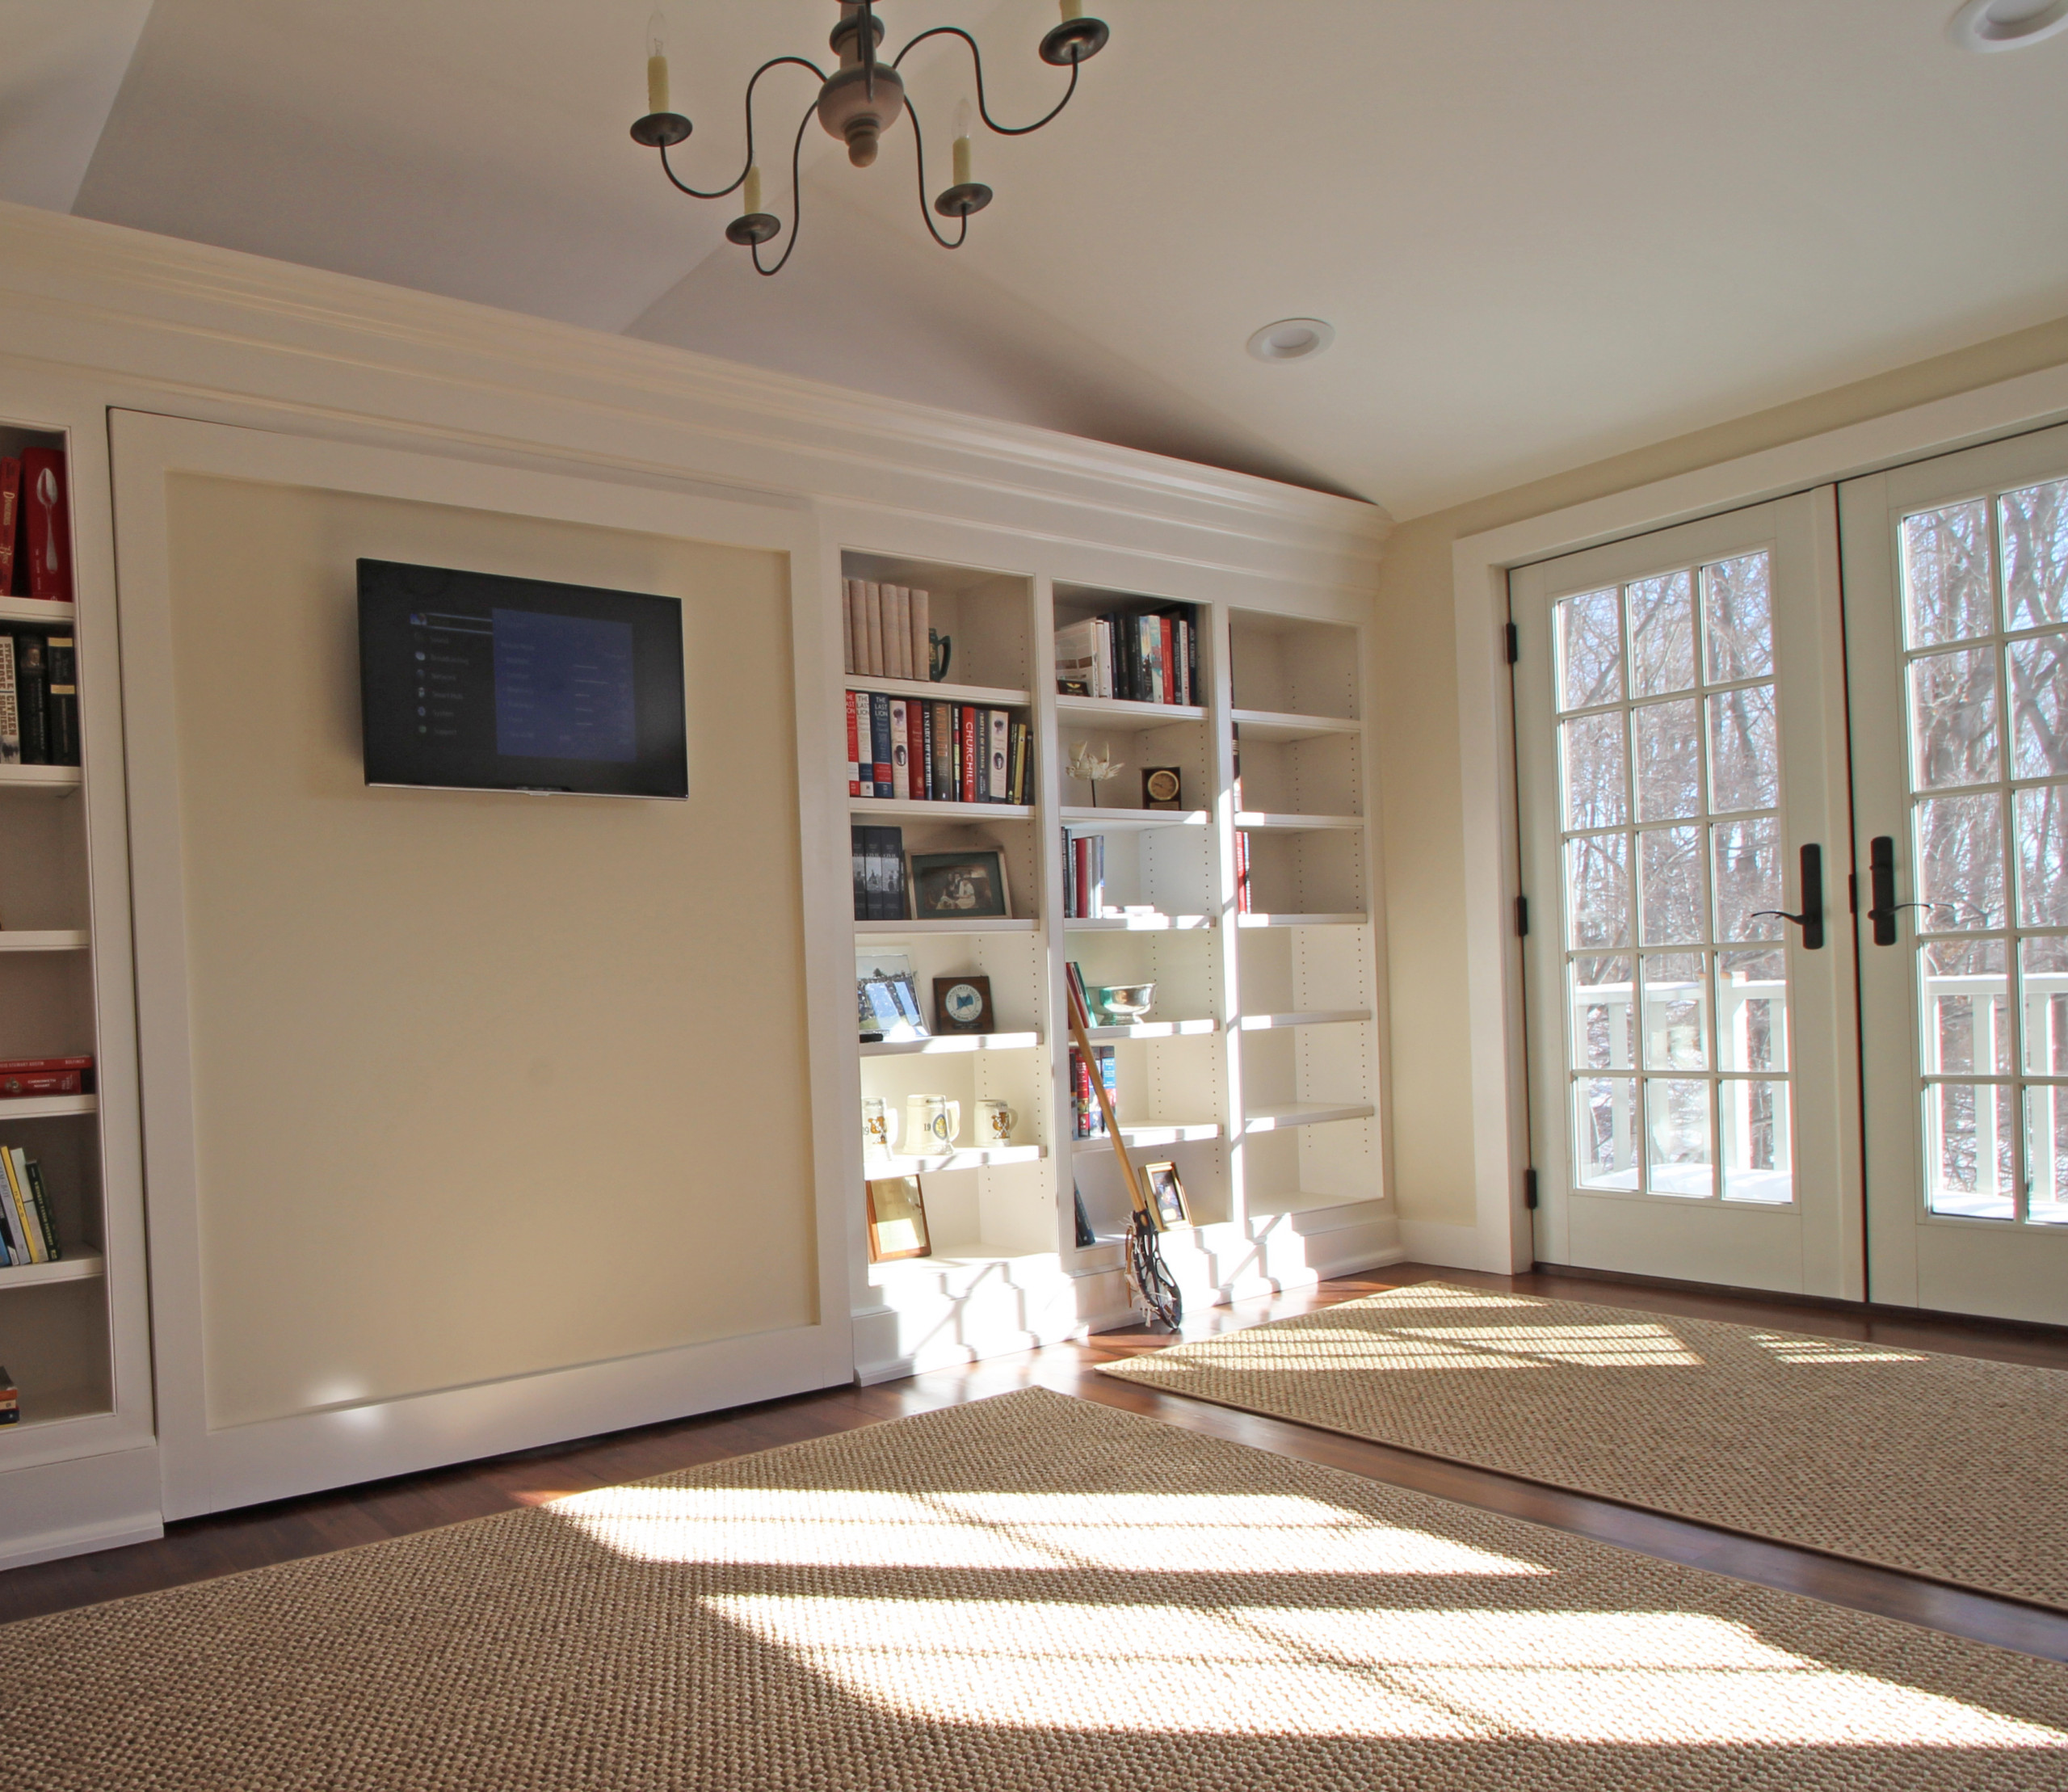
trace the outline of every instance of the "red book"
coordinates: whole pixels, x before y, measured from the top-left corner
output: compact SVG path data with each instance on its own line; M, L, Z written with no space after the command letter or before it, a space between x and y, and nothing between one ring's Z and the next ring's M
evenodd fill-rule
M86 1071L93 1068L95 1060L91 1054L67 1056L0 1060L0 1075L62 1071Z
M860 746L856 693L851 691L846 693L845 717L847 735L847 759L849 772L849 793L851 797L863 795L859 772L862 755Z
M13 593L19 519L21 463L18 458L0 458L0 595Z
M74 596L65 453L57 450L32 448L23 451L20 474L22 538L27 560L27 595L35 598L69 603Z
M958 707L959 731L962 749L961 760L962 772L960 798L966 803L977 801L976 771L978 758L977 724L977 712L969 705Z
M1160 661L1158 669L1158 692L1161 700L1166 704L1175 705L1179 701L1174 671L1175 663L1173 654L1174 633L1172 620L1167 616L1159 619L1160 646Z
M0 1099L71 1095L81 1093L83 1072L76 1071L0 1074Z

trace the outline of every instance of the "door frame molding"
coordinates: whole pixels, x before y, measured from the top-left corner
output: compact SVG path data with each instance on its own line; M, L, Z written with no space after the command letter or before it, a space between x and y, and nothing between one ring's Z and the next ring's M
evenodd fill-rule
M1534 1257L1532 1216L1524 1206L1524 1172L1528 1165L1528 1087L1524 1066L1524 983L1512 901L1519 885L1511 694L1506 653L1509 571L1514 567L2068 421L2068 364L2031 372L1456 539L1452 546L1473 1167L1475 1215L1465 1266L1505 1273L1528 1268Z

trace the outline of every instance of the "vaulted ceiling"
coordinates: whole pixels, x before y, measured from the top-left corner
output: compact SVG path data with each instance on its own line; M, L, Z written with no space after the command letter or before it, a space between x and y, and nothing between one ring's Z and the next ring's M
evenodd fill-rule
M899 398L1046 426L1366 497L1403 517L2068 313L2068 33L2012 55L1962 53L1944 35L1954 0L1103 0L1114 38L1058 122L1029 139L979 141L977 175L998 191L959 253L934 248L917 217L910 133L893 134L876 167L858 171L816 128L806 135L803 229L790 267L764 281L721 236L733 207L679 197L626 128L644 107L642 0L0 0L0 196L675 344ZM699 126L679 166L708 185L736 172L745 75L784 51L824 59L834 0L668 0L676 103ZM962 23L984 42L997 115L1033 116L1063 78L1032 54L1055 0L880 0L893 47L926 25ZM1288 314L1330 319L1337 344L1312 363L1267 366L1243 353L1254 328ZM938 41L906 65L933 144L968 83L966 56ZM769 138L787 139L810 99L810 77L788 69L763 82ZM781 154L767 156L770 208L790 212Z

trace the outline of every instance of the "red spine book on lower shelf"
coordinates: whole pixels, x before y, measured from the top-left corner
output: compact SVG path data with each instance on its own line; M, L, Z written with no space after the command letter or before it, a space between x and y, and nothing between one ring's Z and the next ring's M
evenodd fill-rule
M960 801L973 803L977 799L976 775L979 748L977 711L969 705L958 706L959 730L962 747L962 773Z

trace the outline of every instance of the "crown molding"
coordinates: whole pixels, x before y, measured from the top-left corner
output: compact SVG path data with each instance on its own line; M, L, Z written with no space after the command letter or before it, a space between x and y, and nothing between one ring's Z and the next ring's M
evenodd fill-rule
M870 395L671 347L93 221L0 203L0 311L33 315L46 326L32 345L11 330L13 351L179 389L267 402L300 402L334 412L341 373L351 385L354 414L422 427L422 396L406 402L390 381L434 382L449 395L499 396L551 407L544 427L502 437L513 450L567 452L566 415L617 420L619 449L629 461L850 503L884 502L885 465L903 475L902 508L912 503L911 479L1069 509L1080 527L1096 515L1171 526L1214 559L1208 538L1221 537L1234 564L1252 557L1238 545L1330 564L1330 582L1368 587L1392 520L1377 506L1123 447ZM650 456L625 440L624 425L634 422L708 443L712 452ZM481 433L469 419L463 403L448 419L458 430Z

